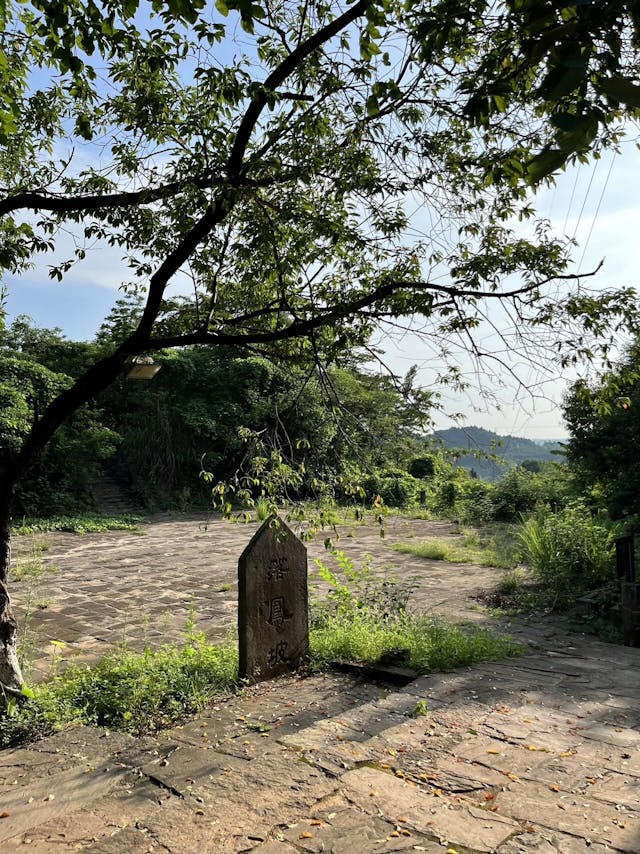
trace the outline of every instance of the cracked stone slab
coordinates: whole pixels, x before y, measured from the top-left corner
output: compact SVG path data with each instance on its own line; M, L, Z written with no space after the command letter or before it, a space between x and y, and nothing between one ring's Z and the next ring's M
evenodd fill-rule
M619 747L629 748L637 752L640 748L640 732L635 730L623 727L619 727L603 724L597 724L581 729L581 735L586 738L607 743Z
M297 847L295 849L314 854L387 854L393 852L415 850L416 845L430 854L444 854L445 849L440 844L427 840L415 834L402 823L395 824L378 817L369 815L348 804L341 808L319 813L313 818L304 818L282 833L282 837Z
M111 835L105 837L86 846L82 850L88 854L143 854L153 850L153 842L149 837L148 833L136 827L129 826L119 830Z
M514 773L520 777L530 773L532 769L543 763L548 756L547 750L542 748L538 750L536 745L530 744L528 750L522 745L515 745L503 740L480 735L471 735L452 747L454 755L472 763L477 763L504 773Z
M222 774L206 782L202 779L196 795L189 792L184 800L172 798L166 806L153 812L140 824L147 830L150 840L164 846L174 854L192 854L196 852L236 852L252 850L269 839L274 828L293 821L301 815L308 815L319 800L332 794L337 787L314 768L297 760L295 754L283 752L262 755L251 762L242 762L238 772Z
M589 789L589 795L594 798L614 804L621 804L631 809L640 811L640 779L622 774L612 773L597 780Z
M168 796L147 780L126 779L110 793L72 812L59 814L45 822L9 840L3 841L2 848L3 854L10 854L27 850L33 854L50 854L52 849L59 850L65 847L92 849L93 843L121 837L130 827L158 806L161 799ZM121 847L113 849L123 852L138 850L128 841L129 848Z
M159 764L154 762L142 766L140 770L150 778L176 793L185 796L201 785L210 785L212 780L221 775L228 774L235 774L246 761L218 752L211 747L207 748L184 747L176 750Z
M516 821L503 815L476 808L455 799L434 796L409 783L391 775L371 768L363 768L348 772L341 778L347 798L364 811L372 815L376 815L394 823L400 823L412 830L425 835L429 839L454 848L459 847L476 852L491 852L521 828Z
M498 848L496 854L611 854L612 850L609 846L591 842L587 845L586 840L566 834L549 831L548 829L533 825L529 825L526 833L513 837L503 845Z
M640 837L640 813L616 810L614 806L596 800L585 795L551 791L549 787L534 783L529 783L525 786L509 788L497 794L495 802L502 814L512 816L519 821L535 821L542 826L613 847L622 851L632 852L637 850Z
M201 806L180 801L172 802L170 809L160 808L138 823L137 827L146 837L147 851L159 850L179 854L236 854L252 850L268 838L272 823L270 817L262 816L245 806L240 806L236 803L220 800ZM116 854L126 854L126 851L116 851Z
M270 840L259 844L250 850L256 854L296 854L300 849L292 846L282 840Z
M20 787L17 791L2 794L2 811L9 814L0 821L0 841L9 839L48 821L75 811L87 803L108 794L130 771L111 763L95 766L81 765L37 781L30 785Z

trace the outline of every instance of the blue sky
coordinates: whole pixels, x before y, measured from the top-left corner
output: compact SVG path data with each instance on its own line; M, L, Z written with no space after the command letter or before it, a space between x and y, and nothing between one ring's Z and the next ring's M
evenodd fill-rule
M621 154L605 152L600 160L570 170L558 176L555 187L545 188L538 193L536 205L540 215L549 219L556 234L574 238L578 243L573 252L575 263L570 271L588 273L604 262L601 270L589 285L605 289L624 286L640 287L638 254L640 227L640 152L632 139L623 142ZM532 368L520 372L534 395L508 381L504 389L490 388L501 401L501 409L489 405L475 390L479 381L467 394L443 393L444 412L436 417L436 426L441 429L452 425L450 413L463 413L467 424L481 426L503 434L523 435L533 439L561 438L567 435L559 406L563 394L579 373L558 369L547 376ZM397 372L404 372L414 363L420 367L419 375L427 385L434 373L430 352L416 336L408 335L387 345L388 361ZM461 365L471 372L472 365L463 361ZM486 375L478 380L491 383Z

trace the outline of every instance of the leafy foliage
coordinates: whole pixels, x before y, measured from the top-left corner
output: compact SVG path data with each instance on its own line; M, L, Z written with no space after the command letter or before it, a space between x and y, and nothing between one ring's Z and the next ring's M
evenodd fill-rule
M567 460L579 486L594 507L606 508L613 518L631 521L640 513L640 470L635 463L640 435L640 375L638 368L640 353L637 345L633 345L619 364L591 386L583 381L574 385L564 402L564 417L571 434L567 447Z
M34 329L21 317L0 338L0 396L3 404L0 414L0 471L6 472L34 423L55 397L71 385L72 378L47 366L59 362L78 369L88 348L65 342L55 331ZM88 490L91 479L99 470L101 461L112 455L118 443L119 436L102 423L100 410L86 406L79 409L57 434L41 456L38 464L22 482L17 498L16 513L30 515L44 515L82 509L89 500Z
M28 700L0 715L0 746L4 747L14 743L46 734L74 722L111 727L134 733L149 732L164 727L200 710L215 696L234 687L237 680L237 649L231 643L215 646L206 645L201 638L193 637L184 647L165 647L154 651L147 649L140 653L125 649L112 652L93 667L73 666L50 682L28 689Z
M520 536L522 541L524 562L532 568L548 602L555 607L562 608L574 601L580 594L598 587L615 577L614 545L615 529L594 518L584 505L577 503L554 514L541 511L533 515L523 523Z
M14 525L14 534L19 535L45 532L60 531L80 534L91 533L98 533L110 530L139 530L139 524L143 521L141 517L133 515L125 515L116 517L85 513L72 516L47 515L43 517L34 518L24 517Z

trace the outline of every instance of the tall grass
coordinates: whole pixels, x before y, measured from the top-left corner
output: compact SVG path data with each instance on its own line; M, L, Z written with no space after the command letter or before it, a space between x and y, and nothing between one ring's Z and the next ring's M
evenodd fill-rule
M447 670L485 660L521 654L523 648L507 637L496 635L485 629L461 628L429 615L412 613L407 606L417 583L415 579L401 579L388 575L381 579L375 575L370 557L358 568L341 550L334 550L335 569L331 570L322 561L316 560L320 576L331 586L326 602L315 603L312 610L311 653L312 667L324 667L333 660L352 660L369 664L377 663L386 653L402 650L408 664L419 673L433 669Z
M388 653L400 650L406 654L406 663L419 674L439 669L445 671L487 660L503 658L521 654L524 648L508 637L495 634L486 629L464 628L448 624L434 617L409 613L383 621L373 619L364 612L348 615L336 615L312 631L310 640L312 667L321 668L336 660L361 662L367 664L376 664Z
M574 504L553 515L547 510L539 510L523 523L520 533L524 562L531 567L546 596L555 607L566 607L578 596L586 591L594 589L613 579L615 574L614 569L615 530L594 519L588 509L581 504Z
M234 687L237 682L237 647L231 642L213 646L201 640L191 640L181 647L167 646L154 651L148 649L140 653L124 648L114 651L92 667L73 665L60 676L26 691L26 702L9 701L8 708L0 714L0 748L50 733L73 722L109 727L136 734L157 730L201 710L216 696Z

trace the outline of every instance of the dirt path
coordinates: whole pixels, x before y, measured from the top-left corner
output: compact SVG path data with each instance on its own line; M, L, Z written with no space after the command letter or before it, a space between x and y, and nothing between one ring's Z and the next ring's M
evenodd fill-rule
M11 584L17 616L24 628L27 670L32 680L45 678L71 658L93 661L124 640L134 648L182 640L191 613L209 639L220 639L235 625L237 609L237 560L257 526L215 521L205 515L197 517L161 518L141 527L140 532L112 532L82 535L55 533L16 538L13 558L20 564L34 552L40 556L46 575L38 582L26 579ZM417 610L431 610L448 619L481 621L487 617L471 597L480 589L494 586L503 573L499 570L471 565L456 565L404 555L392 550L393 543L431 537L456 539L458 535L450 523L390 518L383 540L376 525L342 528L338 544L360 567L366 555L371 553L376 570L404 578L415 577L420 585L411 601ZM315 570L312 558L331 560L323 545L323 536L309 542L310 574Z

